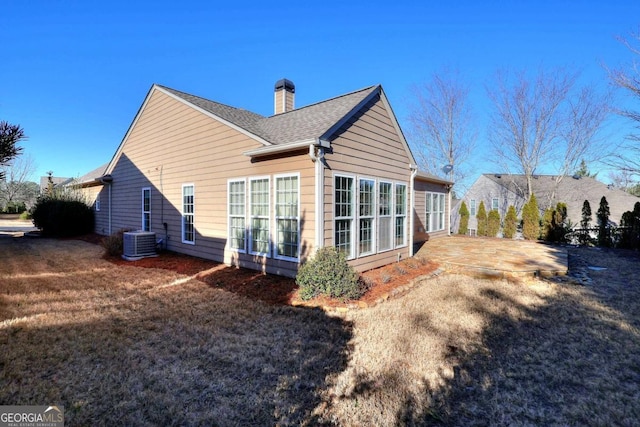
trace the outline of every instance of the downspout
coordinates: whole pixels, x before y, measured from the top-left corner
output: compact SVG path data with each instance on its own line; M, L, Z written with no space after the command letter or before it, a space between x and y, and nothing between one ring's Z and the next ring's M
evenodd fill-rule
M411 198L410 212L409 227L409 256L413 258L414 252L414 229L415 193L414 189L415 187L414 181L416 176L418 172L418 168L414 165L410 165L411 174L410 183L410 189L409 193Z
M324 235L323 231L324 211L324 190L324 164L323 166L324 152L323 147L318 145L310 144L309 149L309 155L311 159L315 164L315 223L315 247L318 249L324 246ZM318 150L316 155L316 149Z
M448 207L447 211L448 215L447 216L448 220L447 235L450 236L451 234L451 193L452 185L449 184L445 187L448 191Z

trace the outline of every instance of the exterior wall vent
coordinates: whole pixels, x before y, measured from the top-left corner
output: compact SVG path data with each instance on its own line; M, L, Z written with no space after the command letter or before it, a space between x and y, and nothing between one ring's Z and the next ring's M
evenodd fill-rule
M129 260L134 260L151 256L156 256L156 235L154 232L136 231L128 232L123 233L123 258Z

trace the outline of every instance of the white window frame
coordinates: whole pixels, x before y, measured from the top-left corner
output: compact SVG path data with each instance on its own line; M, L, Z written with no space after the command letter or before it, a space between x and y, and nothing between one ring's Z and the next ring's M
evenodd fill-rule
M474 199L470 199L469 212L470 210L470 217L475 217L477 213L476 206L476 200Z
M376 227L377 195L376 186L377 188L377 183L375 179L367 177L359 177L358 180L357 212L358 222L357 220L358 227L357 228L358 244L357 248L359 257L375 254L377 241L376 236ZM369 231L370 235L370 249L367 251L362 251L362 220L366 220L370 221L371 226ZM368 215L362 213L363 204L362 195L363 195L361 185L365 182L371 185L370 203Z
M291 174L284 174L274 175L274 200L273 204L274 208L274 251L274 258L288 261L299 262L300 258L300 244L301 240L300 231L301 233L300 226L301 221L300 216L300 194L300 173L293 173ZM278 186L279 180L287 179L288 178L297 178L296 195L296 208L295 216L286 215L282 216L278 216L278 198L280 193ZM280 235L278 225L279 220L283 220L287 221L294 220L296 221L296 233L297 237L296 248L296 256L292 257L280 254L278 250L280 242Z
M181 211L182 215L181 226L181 237L182 243L187 244L195 245L196 236L195 219L195 186L192 182L188 184L182 184L181 201ZM185 189L190 187L192 190L192 200L191 204L192 208L192 212L185 212ZM185 237L186 228L185 227L185 220L189 215L191 218L191 222L193 229L193 240L186 240Z
M144 231L151 231L151 187L143 187L141 190L141 203L142 207L141 230ZM148 199L149 203L148 210L145 210L145 192L148 192ZM148 214L148 219L146 218Z
M378 222L377 249L378 253L385 252L393 249L395 241L395 230L394 213L395 205L394 182L381 180L378 183L378 189L377 198L378 202L377 206ZM382 195L381 186L384 185L388 185L389 187L388 213L386 214L381 213L381 209L382 205L381 200ZM389 244L389 246L385 248L381 248L380 245L383 240L380 236L386 231ZM382 219L388 219L389 226L385 229L382 225Z
M499 198L492 198L492 201L491 210L499 210Z
M396 182L394 185L394 233L393 237L394 247L398 248L407 246L407 215L408 207L407 207L409 196L407 193L407 189L408 187L406 183L402 183ZM398 212L398 205L397 201L398 193L398 187L404 187L404 212L400 214ZM401 217L403 221L403 229L402 242L398 244L397 222Z
M258 256L271 257L271 224L270 226L271 218L271 181L270 176L257 176L249 178L249 190L248 188L249 198L248 212L249 222L249 232L248 249L250 254ZM267 215L253 215L253 207L254 199L252 187L253 183L259 181L267 181ZM254 228L253 223L254 219L265 220L267 225L266 234L267 250L266 252L254 251L253 247L254 239Z
M227 187L227 206L228 228L228 246L230 250L240 253L246 253L248 232L247 221L247 184L245 178L240 178L238 179L229 179ZM232 207L231 186L235 183L243 183L242 206L242 214L232 213ZM232 223L234 218L242 218L244 226L243 227L243 238L242 247L240 248L233 247L232 243L234 234L233 233Z
M99 212L101 208L100 203L100 199L96 199L94 205L94 207L95 211Z
M354 175L339 173L335 173L333 179L333 239L334 247L339 251L338 243L336 236L338 222L347 221L350 223L349 235L350 243L349 250L346 254L347 259L355 259L356 238L355 240L356 232L356 186L358 181ZM339 178L350 179L352 183L350 205L351 215L347 216L339 216L336 207L337 203L336 194L337 187L336 183Z
M426 192L425 199L425 227L427 232L436 232L445 230L445 206L446 202L444 193L434 192Z

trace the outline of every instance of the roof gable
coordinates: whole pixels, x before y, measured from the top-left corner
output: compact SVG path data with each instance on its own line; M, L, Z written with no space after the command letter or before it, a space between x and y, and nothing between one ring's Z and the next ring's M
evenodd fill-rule
M293 110L288 112L267 117L242 109L233 107L163 86L154 84L149 91L107 168L104 173L110 173L114 165L114 161L119 157L125 143L154 92L159 91L186 105L199 111L227 125L257 141L266 149L275 145L284 147L290 145L296 147L302 142L312 140L318 141L327 139L376 96L380 96L395 129L406 151L412 165L416 164L415 160L400 128L381 86L372 86Z

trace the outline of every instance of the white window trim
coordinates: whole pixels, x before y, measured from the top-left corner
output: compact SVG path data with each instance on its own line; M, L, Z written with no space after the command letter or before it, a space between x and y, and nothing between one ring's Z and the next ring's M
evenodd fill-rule
M376 224L378 204L376 199L377 195L377 180L373 178L362 176L364 177L358 177L357 182L357 204L356 202L357 209L356 213L357 221L357 233L358 239L357 254L358 258L376 254L377 246L377 231ZM373 191L372 198L373 205L372 208L372 215L364 216L360 216L360 182L365 181L371 182ZM372 219L371 238L371 250L367 252L360 252L360 219Z
M333 246L337 248L337 243L335 238L336 232L336 222L342 220L350 220L351 222L350 232L351 244L350 253L347 254L347 260L355 259L357 239L356 238L356 221L357 217L356 213L357 206L356 201L357 197L356 190L357 178L355 175L343 173L334 173L332 181L333 193L333 201L332 205L333 215L333 237L332 235ZM353 180L353 189L354 193L351 199L351 209L352 215L349 217L337 217L335 209L336 203L335 197L336 191L336 178L348 178Z
M495 197L491 199L491 210L499 210L499 198ZM496 207L494 207L494 200L495 202Z
M101 208L100 203L100 199L96 199L94 204L94 208L96 212L99 212Z
M151 229L151 187L143 187L141 190L141 205L142 203L141 209L142 213L141 224L141 230L146 231L145 228L145 213L149 213L149 222L148 227L149 225L149 232ZM145 191L149 191L149 211L145 211L144 208Z
M470 199L469 203L469 207L470 217L475 217L477 214L477 206L476 199Z
M446 212L446 202L445 193L427 191L425 194L425 228L427 232L438 232L446 230L446 220L445 216ZM437 200L438 210L434 210L433 206L434 204L434 200ZM429 213L430 215L428 220L426 215L427 209L430 209ZM431 204L429 206L429 200L431 200ZM439 228L438 224L442 225Z
M271 258L271 248L273 240L271 234L271 215L272 211L271 200L271 177L267 175L268 176L260 176L250 177L249 179L248 196L249 194L248 215L249 220L248 225L248 247L247 249L251 255L260 256ZM261 180L267 180L268 194L267 193L268 209L267 208L268 215L266 216L268 227L269 227L268 234L267 253L253 251L253 233L252 220L254 217L251 211L253 199L251 185L255 181L259 181ZM265 219L265 216L257 216L254 218L260 218Z
M391 181L381 180L378 181L377 188L378 189L377 196L377 202L376 211L378 228L378 232L383 231L379 224L381 218L389 218L390 227L387 231L389 234L389 248L385 249L380 249L379 246L380 242L379 235L375 235L378 239L376 249L377 253L387 252L393 250L395 246L395 225L394 221L395 197L395 183ZM379 197L380 197L380 184L388 184L390 187L389 214L387 215L380 215Z
M301 239L301 219L300 215L301 203L301 192L300 194L301 182L300 173L289 173L287 174L278 174L273 176L274 185L273 213L274 221L273 228L275 237L273 246L274 258L277 259L300 263ZM296 217L295 218L289 217L278 217L277 212L277 194L278 190L277 185L279 178L288 178L291 177L297 177L297 191L298 197ZM298 237L296 258L286 256L278 254L278 232L277 223L278 219L297 219L297 235Z
M247 178L237 178L235 179L228 179L227 186L227 221L228 227L227 231L228 235L228 246L229 250L239 253L247 253L247 240L249 232L248 228L247 219ZM230 196L231 192L231 183L237 183L241 181L244 185L244 212L243 216L244 220L244 227L245 229L243 247L241 248L235 248L231 246L231 238L232 234L231 229L231 218L235 217L239 217L239 215L231 215L231 210L230 208L231 200Z
M195 245L196 238L195 217L195 186L192 182L187 184L182 184L181 199L181 240L183 244ZM187 215L191 215L193 219L193 228L194 226L193 235L193 240L189 241L184 239L185 235L185 224L184 220L185 216L184 207L184 191L186 187L192 187L193 191L193 213Z
M407 220L408 218L408 213L409 209L408 205L409 201L408 187L407 183L401 182L395 182L393 189L393 197L394 195L393 204L393 225L394 229L393 234L393 246L395 249L400 248L407 247L407 239L408 229L409 225ZM397 186L404 186L405 190L404 211L404 215L398 215L396 210L397 202ZM403 241L400 245L396 244L396 220L399 216L404 218L404 226Z

